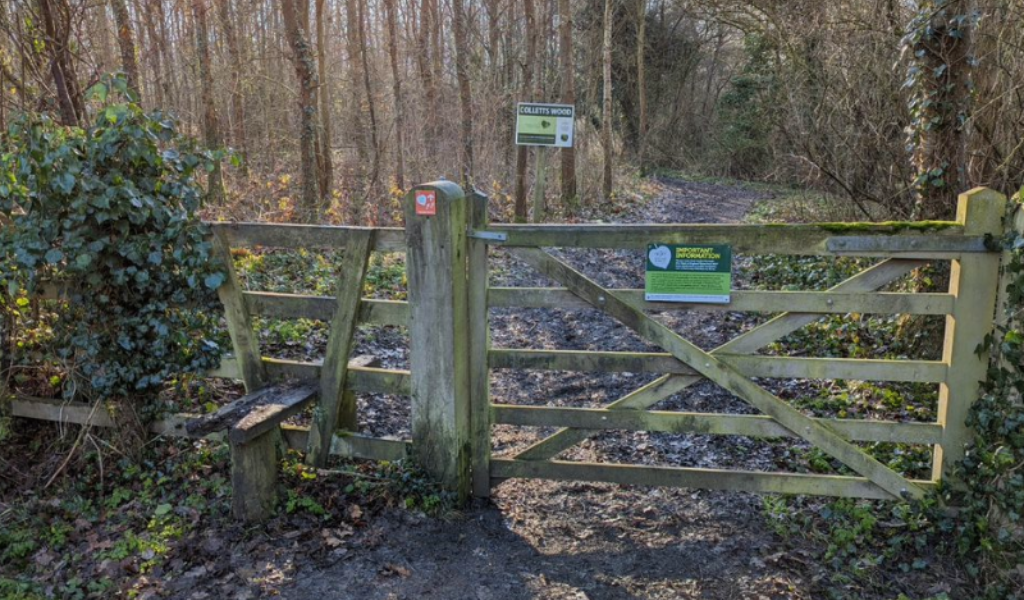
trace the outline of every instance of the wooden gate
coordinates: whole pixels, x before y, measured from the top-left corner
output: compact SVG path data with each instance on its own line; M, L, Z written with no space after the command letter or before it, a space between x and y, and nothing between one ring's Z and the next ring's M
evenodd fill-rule
M471 347L485 349L486 365L475 365L472 418L474 493L485 497L494 482L520 477L869 498L919 497L950 472L968 440L965 418L986 373L987 357L975 353L993 325L1000 256L990 240L1001 236L1006 197L981 188L961 196L956 222L792 225L495 225L486 229L478 206L471 227L469 250ZM644 249L649 244L729 244L737 253L877 257L881 261L825 292L733 291L731 303L723 306L644 302L642 290L605 289L542 247ZM557 455L601 430L619 430L799 438L833 457L858 475L848 476L586 463L556 460ZM947 315L943 357L940 361L801 358L757 355L758 350L829 313ZM799 378L940 383L938 419L933 423L811 418L767 390L753 378ZM491 349L487 342L487 307L598 308L665 352L645 353ZM501 368L664 373L661 377L600 409L491 404L487 396L486 368ZM643 312L648 310L753 311L783 313L707 353ZM703 379L710 380L756 408L760 416L646 410ZM486 288L486 244L500 244L562 288ZM853 442L874 441L933 445L933 473L929 480L911 480L883 464ZM945 259L952 262L949 293L886 293L877 291L920 267ZM556 427L561 429L508 459L490 457L492 424Z

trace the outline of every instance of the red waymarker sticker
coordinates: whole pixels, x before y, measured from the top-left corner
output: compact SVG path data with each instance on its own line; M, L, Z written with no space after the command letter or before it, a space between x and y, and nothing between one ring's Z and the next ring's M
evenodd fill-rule
M419 190L415 192L415 211L417 215L422 215L429 216L436 215L436 192L432 190Z

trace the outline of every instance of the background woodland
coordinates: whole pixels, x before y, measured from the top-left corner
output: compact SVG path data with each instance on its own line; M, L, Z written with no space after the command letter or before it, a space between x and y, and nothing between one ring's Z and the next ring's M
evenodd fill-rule
M628 191L630 174L660 168L809 187L830 194L860 218L932 218L949 216L955 192L980 184L1012 192L1024 182L1024 0L842 0L826 3L803 0L9 0L0 3L0 130L21 112L45 112L67 126L94 120L86 91L106 73L122 71L143 106L180 118L183 129L215 149L230 149L231 160L209 173L207 208L214 216L381 224L396 219L399 192L416 183L443 177L473 184L494 197L508 218L526 219L535 152L513 145L514 104L518 101L556 101L577 105L577 147L550 159L548 217L571 217L584 205L609 199L614 189Z

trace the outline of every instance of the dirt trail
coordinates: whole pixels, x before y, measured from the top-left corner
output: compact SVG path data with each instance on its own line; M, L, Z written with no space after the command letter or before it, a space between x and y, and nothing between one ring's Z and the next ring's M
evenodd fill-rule
M282 597L291 599L514 598L812 598L810 577L802 557L782 551L763 518L760 499L749 494L512 479L497 487L490 502L476 506L453 521L440 521L404 512L381 514L348 545L349 550L333 565L315 570L298 568L294 586L283 591ZM759 445L739 438L607 432L565 453L567 459L693 466L736 466L771 469L772 453L757 452ZM491 313L495 347L641 350L649 347L623 327L596 311L504 310ZM651 375L492 371L492 395L495 402L596 406L613 400L653 379ZM731 187L664 180L660 196L619 219L624 222L734 222L740 220L761 194ZM636 252L574 250L560 255L606 286L642 287L642 256ZM752 325L748 318L733 314L681 313L663 321L705 349L719 344ZM672 409L750 412L743 404L713 386L701 385L659 406ZM493 285L535 285L547 283L499 252L492 260ZM535 430L498 427L495 431L495 454L505 454L539 439Z

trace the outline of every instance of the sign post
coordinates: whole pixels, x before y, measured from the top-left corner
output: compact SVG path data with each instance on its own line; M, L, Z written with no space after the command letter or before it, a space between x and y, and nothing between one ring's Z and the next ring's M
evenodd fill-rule
M646 255L645 297L647 301L726 304L730 302L731 280L731 247L726 245L683 245L649 244Z
M530 103L518 103L517 108L516 131L516 145L537 146L537 160L533 207L533 222L543 221L545 209L544 205L546 181L547 159L546 149L550 147L568 148L573 146L575 112L574 105Z

